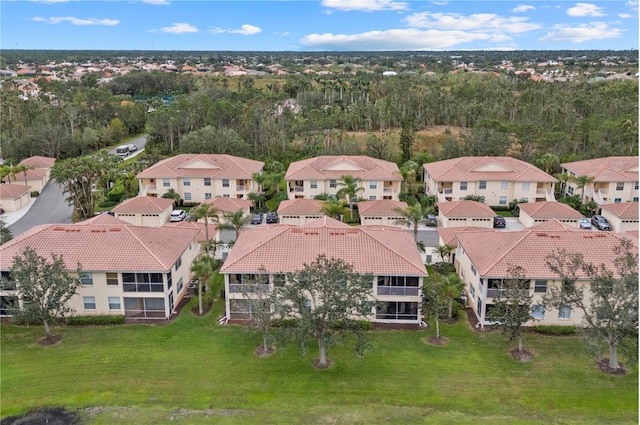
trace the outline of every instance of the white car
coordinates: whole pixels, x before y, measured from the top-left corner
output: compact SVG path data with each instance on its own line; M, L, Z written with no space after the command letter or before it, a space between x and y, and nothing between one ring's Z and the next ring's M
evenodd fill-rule
M170 221L173 222L178 222L183 221L186 217L186 211L181 209L177 209L179 210L173 210L170 217Z
M134 144L130 144L128 145L129 151L129 152L133 152L137 151L138 147Z

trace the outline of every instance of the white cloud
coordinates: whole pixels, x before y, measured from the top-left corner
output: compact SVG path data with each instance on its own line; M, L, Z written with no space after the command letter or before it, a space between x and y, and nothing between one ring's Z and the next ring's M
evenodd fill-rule
M194 26L187 23L175 23L169 27L162 27L161 30L163 32L173 34L194 33L199 32L198 28Z
M573 27L562 25L556 25L553 32L551 32L538 40L542 42L568 42L579 43L592 40L614 38L619 38L622 34L622 30L617 28L609 28L607 24L603 22L593 22L591 23Z
M441 13L424 12L411 15L406 18L406 22L412 27L427 28L432 28L446 30L483 31L492 31L500 33L521 33L542 28L537 24L528 22L528 18L524 17L504 17L494 14L473 14L467 16L455 13Z
M88 26L93 25L112 26L117 25L121 22L119 20L107 19L85 18L79 18L68 16L66 17L51 17L47 18L41 17L33 17L31 21L40 22L44 22L50 24L58 24L64 22L68 22L73 25L80 26Z
M409 5L407 2L398 2L390 0L322 0L321 2L322 6L333 9L336 9L344 11L364 11L369 12L373 11L396 10L407 10Z
M65 3L69 1L70 0L29 0L32 2L37 3L52 4L61 3Z
M171 3L167 0L142 0L143 3L154 5L168 5Z
M638 11L639 2L637 1L627 1L626 5L632 9L632 10L637 11Z
M619 17L625 19L631 18L634 17L630 14L626 13L622 13L618 14Z
M435 5L443 6L448 4L448 2L446 1L433 1L432 3Z
M307 47L330 50L352 50L357 51L368 50L372 51L389 50L431 50L446 49L461 44L482 40L491 40L492 36L487 34L459 31L422 30L414 29L394 29L383 31L373 31L357 34L309 34L301 39L300 43Z
M524 13L530 10L535 10L535 7L531 5L518 5L511 11L514 13Z
M573 7L567 9L567 15L574 17L581 17L592 16L590 17L605 16L601 8L593 4L585 3L578 3Z
M230 30L227 32L231 33L245 35L251 35L259 33L263 30L262 29L256 26L251 25L247 24L242 24L244 25L241 25L240 29Z

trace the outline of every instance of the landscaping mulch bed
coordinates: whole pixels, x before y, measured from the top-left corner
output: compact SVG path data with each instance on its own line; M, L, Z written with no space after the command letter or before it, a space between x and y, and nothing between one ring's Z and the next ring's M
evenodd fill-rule
M438 346L445 346L449 344L449 339L445 337L441 337L431 336L426 338L425 337L425 342L431 345Z
M37 341L40 346L52 346L56 345L62 341L63 337L62 335L53 335L50 337L46 336L41 338Z
M326 365L322 365L320 364L320 360L321 359L317 358L313 360L312 364L314 368L319 369L327 369L333 366L333 361L329 359L327 359L327 361Z
M266 351L262 345L255 349L255 354L261 357L268 357L274 354L276 350L274 346L269 346Z
M1 421L3 425L72 425L80 424L80 421L76 414L63 408L40 408L33 410L22 416L14 416L5 418Z
M510 352L511 357L518 361L523 362L527 362L531 361L534 357L534 354L528 350L525 349L521 350L516 349L512 349L508 351Z
M623 376L628 374L628 369L621 363L619 363L620 367L618 369L614 369L610 368L609 363L609 358L603 358L595 362L602 372L608 374L618 376Z
M214 304L214 300L213 299L209 299L207 300L203 300L203 311L201 315L199 311L199 306L196 304L191 310L191 311L193 315L198 317L202 317L208 314L211 310Z

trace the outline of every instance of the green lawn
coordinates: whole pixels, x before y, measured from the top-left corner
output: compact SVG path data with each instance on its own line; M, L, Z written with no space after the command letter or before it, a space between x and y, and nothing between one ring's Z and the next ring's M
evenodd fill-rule
M292 345L270 357L261 359L252 353L260 338L234 325L219 326L216 320L223 307L219 301L208 316L196 319L187 309L170 326L126 325L109 327L53 328L65 337L58 346L42 347L35 342L44 334L42 328L1 325L1 417L20 414L38 406L60 406L79 410L90 424L209 424L409 424L428 423L451 424L638 424L638 369L623 377L603 375L584 353L581 338L525 335L525 346L537 355L531 363L518 363L506 353L512 345L495 332L474 333L463 320L455 325L441 325L441 334L451 340L447 347L434 347L422 342L434 329L415 331L377 331L370 333L374 349L362 360L355 357L350 345L333 349L328 355L336 364L326 371L312 368L313 350L303 357Z

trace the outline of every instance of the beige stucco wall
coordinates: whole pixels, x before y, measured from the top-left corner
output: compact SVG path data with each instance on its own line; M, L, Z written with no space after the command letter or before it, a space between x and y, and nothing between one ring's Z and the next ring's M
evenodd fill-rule
M247 180L235 179L228 179L228 186L224 187L227 182L223 179L211 179L211 186L205 186L205 179L200 177L196 178L189 178L188 181L182 178L168 178L165 184L165 179L155 179L143 178L139 179L140 194L144 196L156 196L160 197L171 189L178 193L185 202L201 202L207 199L212 199L218 197L226 197L247 199L248 193L257 191L257 186L252 179Z
M442 215L440 212L438 215L438 221L442 227L458 227L471 226L487 228L493 228L493 217L449 217Z
M311 221L315 220L324 216L323 214L318 214L316 215L279 215L279 221L281 224L294 225L298 226L303 225Z
M360 219L361 225L376 225L391 226L401 228L407 228L407 226L400 224L395 223L401 217L393 216L362 216L361 214Z
M639 230L639 219L628 219L624 220L616 216L607 210L603 209L601 214L607 219L610 224L612 231L618 232L637 231Z
M24 206L28 205L31 200L30 192L27 192L22 195L15 198L4 198L0 199L0 205L5 211L10 212L16 211Z
M324 193L331 195L336 195L341 188L339 178L336 182L335 187L331 187L330 180L306 180L302 181L302 185L296 189L295 180L287 180L288 195L289 199L302 198L309 199L313 199L318 195ZM398 200L398 195L401 188L401 181L373 181L367 180L357 182L359 187L364 189L357 192L357 197L367 200L377 200L386 199ZM316 187L311 187L314 182ZM373 183L375 187L371 187Z
M521 210L518 219L523 225L523 226L527 228L545 222L551 219L546 218L542 218L536 219L533 218L525 212ZM569 227L579 228L579 219L556 219Z

